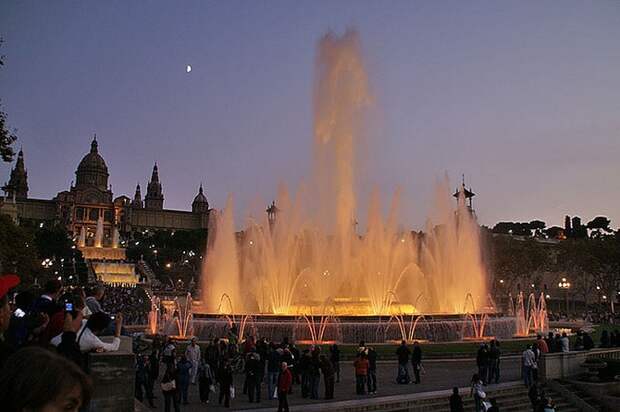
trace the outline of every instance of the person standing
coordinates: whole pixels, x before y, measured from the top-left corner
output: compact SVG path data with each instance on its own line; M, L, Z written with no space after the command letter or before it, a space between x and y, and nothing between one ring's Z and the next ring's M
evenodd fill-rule
M449 402L450 404L450 412L464 412L463 400L459 393L459 388L454 386L452 396L451 394Z
M150 368L148 355L137 355L135 383L135 396L138 401L142 402L145 394L150 407L154 408L152 388L151 384L152 380L150 376Z
M288 400L287 399L290 388L292 384L292 375L290 371L287 366L286 362L281 362L281 370L278 379L277 391L278 399L278 408L277 412L289 412Z
M529 388L532 383L532 370L535 365L535 355L531 348L531 345L528 345L525 350L522 354L522 372L525 385Z
M501 354L499 346L499 342L496 340L492 340L489 351L489 364L488 383L499 383L500 371L500 358Z
M211 390L212 385L214 385L214 375L210 365L205 359L201 359L200 364L198 370L198 377L199 395L201 403L209 403L209 398Z
M268 395L268 399L270 400L274 399L274 393L276 390L281 365L280 356L275 344L272 341L269 346L270 347L267 362L267 375Z
M483 412L483 400L487 397L483 389L483 382L478 374L474 374L472 377L471 382L470 396L473 396L475 405L475 412Z
M260 401L260 396L262 376L263 372L261 370L260 355L253 350L248 355L248 359L245 366L246 377L248 398L250 403L254 402L255 397L258 404Z
M195 385L199 367L201 360L201 350L199 346L195 337L192 337L190 345L188 345L185 352L185 356L192 366L190 373L190 381L192 385Z
M333 399L334 395L335 379L335 372L332 364L325 355L321 355L320 360L321 370L323 374L325 389L325 400Z
M174 366L174 362L176 354L176 347L171 337L167 337L166 343L163 350L163 354L162 358L165 365L170 368L170 367Z
M538 348L542 354L545 354L549 352L549 348L546 341L543 339L541 334L537 334L536 344Z
M407 345L405 340L402 340L401 344L397 350L396 353L398 361L398 365L397 384L409 384L410 380L408 372L408 367L409 357L411 352Z
M192 367L191 363L184 354L180 360L177 364L178 375L178 382L182 404L188 405L188 392L190 381L190 374Z
M336 379L335 382L339 383L340 381L340 351L337 345L338 344L333 344L330 348L330 359L331 363L333 366L335 374Z
M421 366L422 356L422 351L418 341L415 341L413 347L412 356L411 358L412 366L415 378L415 384L420 384L420 375L422 364Z
M230 408L231 393L231 389L233 384L233 380L232 369L229 361L227 360L222 363L221 367L218 373L218 379L220 387L219 398L219 404L221 405L223 400L226 408Z
M569 347L569 340L566 332L563 332L562 335L561 339L560 337L561 348L561 352L569 352L570 348Z
M365 395L366 378L367 379L369 363L367 357L363 352L357 354L356 360L354 361L354 365L356 380L356 395Z
M0 371L8 358L13 353L14 349L5 339L5 333L9 328L11 316L11 309L9 303L9 299L8 295L9 291L20 283L20 278L15 275L5 275L0 277Z
M171 402L173 405L175 412L180 412L179 401L177 385L176 372L174 367L168 367L165 372L161 382L161 386L162 392L164 396L165 408L165 412L170 412Z
M318 346L313 349L312 354L310 360L309 370L310 382L310 399L319 399L320 373L320 362L319 358L320 354L320 349Z
M367 347L367 356L369 364L368 371L367 381L367 385L368 393L372 394L376 393L377 387L377 352L371 347Z
M488 372L489 354L488 347L486 343L482 343L477 353L476 359L478 370L478 374L484 385L486 385L488 378L487 376Z

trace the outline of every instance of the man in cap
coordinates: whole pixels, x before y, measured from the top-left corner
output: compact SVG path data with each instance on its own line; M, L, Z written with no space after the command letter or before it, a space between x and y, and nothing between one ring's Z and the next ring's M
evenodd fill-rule
M14 275L5 275L0 277L0 370L1 370L6 360L14 350L5 340L4 332L8 329L11 316L11 309L9 303L9 298L8 294L10 290L19 284L20 280L18 276Z

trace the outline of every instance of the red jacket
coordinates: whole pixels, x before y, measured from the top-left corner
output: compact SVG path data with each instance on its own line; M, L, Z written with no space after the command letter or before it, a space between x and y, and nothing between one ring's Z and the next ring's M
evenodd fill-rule
M290 390L292 383L292 375L289 369L288 368L280 372L278 380L278 391L283 392L287 392Z

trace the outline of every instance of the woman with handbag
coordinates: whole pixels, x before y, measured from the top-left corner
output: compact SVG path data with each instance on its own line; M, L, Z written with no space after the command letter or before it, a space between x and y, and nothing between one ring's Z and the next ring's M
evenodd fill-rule
M483 403L486 397L486 395L483 389L483 383L479 375L480 374L475 373L471 380L471 385L470 396L473 395L475 404L475 412L483 412L485 409Z
M165 402L165 412L170 412L170 405L172 401L174 408L175 412L180 412L179 403L179 399L177 387L177 376L176 370L172 367L168 367L165 372L161 382L161 387Z

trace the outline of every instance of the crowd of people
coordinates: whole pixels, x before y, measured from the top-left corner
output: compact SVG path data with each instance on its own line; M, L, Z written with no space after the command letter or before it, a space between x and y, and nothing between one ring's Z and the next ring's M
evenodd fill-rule
M125 324L130 325L144 325L148 323L148 314L151 309L151 305L150 300L141 286L112 286L106 285L104 288L104 298L102 304L103 310L108 313L117 313L121 312L125 314Z
M76 411L88 404L92 391L92 384L87 374L89 353L118 350L123 322L123 314L111 315L102 310L101 301L103 294L100 287L89 288L87 293L81 288L65 288L59 280L53 279L46 282L42 290L26 289L14 296L12 303L8 293L19 284L20 278L14 275L0 276L0 404L4 410L16 411L37 410L55 410ZM111 341L102 341L99 336L106 333L112 335Z

